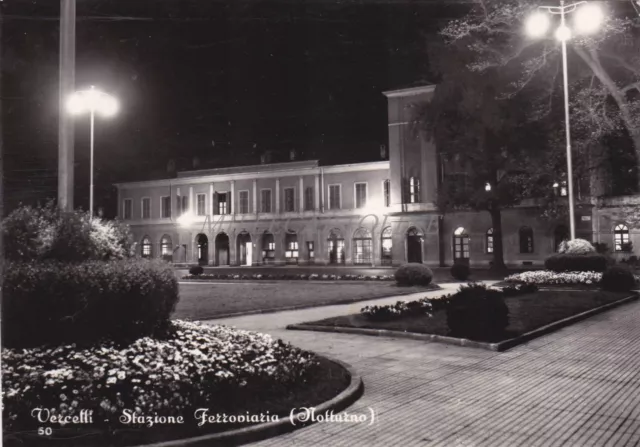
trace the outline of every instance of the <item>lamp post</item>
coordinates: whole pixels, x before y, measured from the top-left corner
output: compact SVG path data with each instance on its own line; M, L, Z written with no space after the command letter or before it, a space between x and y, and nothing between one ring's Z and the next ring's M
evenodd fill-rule
M94 122L96 113L104 117L109 117L114 115L118 110L118 104L115 98L98 90L91 86L89 90L78 91L71 95L66 103L68 112L74 115L78 115L87 112L90 114L90 203L89 208L90 216L93 217L94 199L93 164L94 166Z
M571 142L570 126L567 51L566 41L570 39L572 34L571 30L566 24L566 15L576 11L575 27L583 34L589 34L597 31L604 18L602 11L597 5L582 1L565 5L565 0L560 0L560 6L539 6L539 11L530 16L526 24L527 33L532 37L539 38L545 35L550 25L549 15L560 15L560 26L556 29L555 36L561 43L562 51L563 77L565 117L566 148L567 156L567 177L570 229L571 240L575 239L575 220Z

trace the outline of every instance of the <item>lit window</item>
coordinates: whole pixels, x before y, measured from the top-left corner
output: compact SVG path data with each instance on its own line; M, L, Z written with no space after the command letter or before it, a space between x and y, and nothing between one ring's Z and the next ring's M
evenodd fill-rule
M162 256L171 256L172 254L172 245L171 238L168 236L163 236L161 240L161 252Z
M149 237L145 236L142 240L141 247L141 255L144 257L150 257L151 255L151 241Z
M309 260L313 260L315 256L314 247L314 242L312 241L307 241L307 246L308 256Z
M494 251L494 238L493 229L491 228L487 231L486 236L486 252L489 253L493 253Z
M420 182L418 178L416 177L410 177L409 182L409 202L412 203L416 203L420 202Z
M262 252L263 258L263 262L267 263L275 259L275 244L274 235L270 233L265 232L262 237L262 244L263 248Z
M463 227L458 227L454 232L454 259L469 259L469 237L466 231Z
M627 226L623 224L617 224L614 229L614 251L619 252L626 251L627 247L629 247L630 241L630 237L629 230Z
M227 202L227 194L225 193L219 193L218 196L218 214L223 215L229 214L229 210Z
M355 232L353 240L354 258L354 264L372 264L372 241L371 234L368 230L361 228Z
M383 265L391 265L392 261L392 234L391 227L388 227L383 230L381 240L382 247L381 256L381 260Z
M285 253L285 257L290 261L296 261L299 255L299 251L297 239L297 234L293 232L286 233L285 240L286 248Z

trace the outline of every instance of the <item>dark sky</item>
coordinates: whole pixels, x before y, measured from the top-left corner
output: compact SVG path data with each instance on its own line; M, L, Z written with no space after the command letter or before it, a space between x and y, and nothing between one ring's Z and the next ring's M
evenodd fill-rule
M285 160L290 149L296 149L303 159L319 159L325 164L379 159L379 146L387 141L386 100L381 91L432 82L426 51L427 40L447 19L462 15L467 6L438 1L334 2L325 1L253 2L202 0L78 0L76 83L78 88L93 84L119 98L122 109L116 118L96 121L96 204L114 213L114 182L166 176L166 163L173 158L179 168L191 168L193 156L199 157L203 167L258 163L263 150L274 150L274 161ZM59 9L58 0L31 1L7 0L2 4L4 15L2 63L2 107L5 165L6 204L9 210L19 203L56 196ZM88 117L76 120L76 205L88 208Z

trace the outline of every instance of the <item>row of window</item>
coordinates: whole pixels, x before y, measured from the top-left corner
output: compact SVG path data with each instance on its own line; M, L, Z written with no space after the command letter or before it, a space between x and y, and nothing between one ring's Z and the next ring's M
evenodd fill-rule
M328 210L334 210L342 209L342 185L332 183L328 188ZM216 214L228 214L232 212L228 193L215 192L213 199L213 208ZM368 201L368 183L354 183L354 190L355 208L366 208ZM262 189L260 195L260 213L273 213L272 189ZM283 212L296 212L295 188L283 188L284 197ZM249 190L238 191L238 214L249 214ZM303 205L304 211L310 211L315 208L314 187L306 187L304 191ZM206 193L196 193L195 214L202 216L206 215ZM171 200L169 196L163 196L161 200L161 218L171 218ZM151 219L151 199L147 197L141 199L142 219ZM133 212L133 199L124 199L123 212L123 219L131 219ZM176 206L178 215L188 210L188 196L178 196ZM418 201L419 182L412 177L411 184L411 204ZM390 180L385 180L383 184L384 206L390 206Z

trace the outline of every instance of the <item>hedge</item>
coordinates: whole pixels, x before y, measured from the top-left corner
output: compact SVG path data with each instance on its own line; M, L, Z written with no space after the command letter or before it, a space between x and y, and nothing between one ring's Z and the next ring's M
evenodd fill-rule
M616 292L625 292L636 288L636 280L634 274L629 268L622 266L610 266L602 275L600 285L604 290Z
M154 335L168 326L170 316L179 300L178 282L171 266L160 260L129 259L109 262L92 261L78 264L71 264L51 261L47 262L9 263L5 268L3 311L4 345L8 347L30 347L47 344L76 343L90 343L102 338L126 342L143 336Z
M469 265L464 264L455 264L450 268L450 273L453 278L459 280L464 281L468 279L471 273Z
M472 339L491 339L501 336L509 324L509 311L504 299L504 295L501 291L487 288L485 284L470 284L466 286L461 286L457 292L449 298L446 308L448 325L451 336Z
M598 253L592 253L588 254L557 254L550 257L545 260L545 268L557 272L566 272L564 271L581 272L591 271L594 272L602 272L606 270L608 262L607 257Z
M419 285L426 286L430 284L433 278L433 272L425 265L418 263L409 263L401 266L397 269L394 275L398 286L410 286Z

